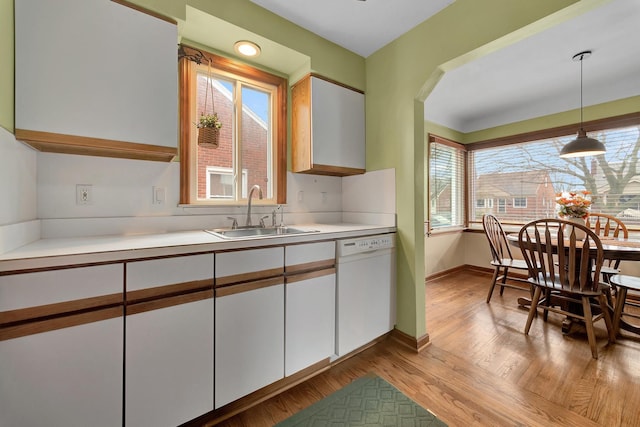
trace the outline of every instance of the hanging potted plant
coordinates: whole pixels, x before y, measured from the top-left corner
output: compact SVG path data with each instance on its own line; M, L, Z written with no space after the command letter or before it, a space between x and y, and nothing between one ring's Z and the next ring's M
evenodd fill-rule
M197 126L199 130L198 135L198 145L211 148L217 148L219 145L219 131L222 126L222 124L218 117L217 112L212 114L208 114L202 113L199 119Z
M209 148L217 148L219 145L219 134L222 123L219 119L214 107L214 98L211 71L211 64L209 63L207 79L207 86L205 90L205 99L204 110L201 114L197 124L198 132L198 145ZM211 114L207 114L207 106L209 91L211 92L212 110Z

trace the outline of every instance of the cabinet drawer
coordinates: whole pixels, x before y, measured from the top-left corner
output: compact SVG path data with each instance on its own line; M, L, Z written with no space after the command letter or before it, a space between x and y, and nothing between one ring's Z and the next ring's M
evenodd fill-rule
M222 286L234 283L260 279L282 275L284 271L284 247L273 247L218 253L216 253L215 270L216 286Z
M122 300L123 285L123 264L106 265L76 268L0 276L0 312L90 298L115 294L120 294L119 299Z
M213 279L214 257L213 253L202 254L132 262L127 263L126 276L126 299L127 303L126 314L131 315L186 304L201 300L213 298Z
M287 273L331 267L335 264L335 241L329 241L327 242L319 242L304 244L286 246L285 251L285 270Z
M203 254L150 260L138 261L127 263L126 280L126 291L131 291L204 280L212 280L213 276L214 256L212 252Z

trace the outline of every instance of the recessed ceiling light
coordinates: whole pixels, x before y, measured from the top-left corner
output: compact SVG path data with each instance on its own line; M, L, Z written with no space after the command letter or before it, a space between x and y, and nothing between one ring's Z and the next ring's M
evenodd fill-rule
M260 47L256 44L250 41L244 40L240 40L242 41L237 41L234 45L234 50L238 53L244 56L250 57L254 57L260 55L261 51Z

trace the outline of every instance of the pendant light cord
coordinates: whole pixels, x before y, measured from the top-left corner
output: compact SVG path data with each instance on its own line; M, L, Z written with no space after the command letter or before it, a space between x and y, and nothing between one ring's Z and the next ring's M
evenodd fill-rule
M580 106L581 104L580 111L580 129L583 129L583 62L584 56L583 54L580 58Z

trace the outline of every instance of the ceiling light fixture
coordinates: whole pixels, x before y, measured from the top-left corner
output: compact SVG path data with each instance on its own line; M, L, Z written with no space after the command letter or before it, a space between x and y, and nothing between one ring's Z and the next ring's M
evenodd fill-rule
M237 41L234 45L234 50L239 54L249 57L255 57L260 55L261 51L260 47L255 43L246 40Z
M560 158L566 158L592 156L606 153L606 149L603 143L596 139L588 137L583 127L583 76L582 69L583 71L582 61L592 55L592 51L584 51L577 54L571 58L575 61L580 61L580 128L578 132L577 138L565 145L560 152Z

